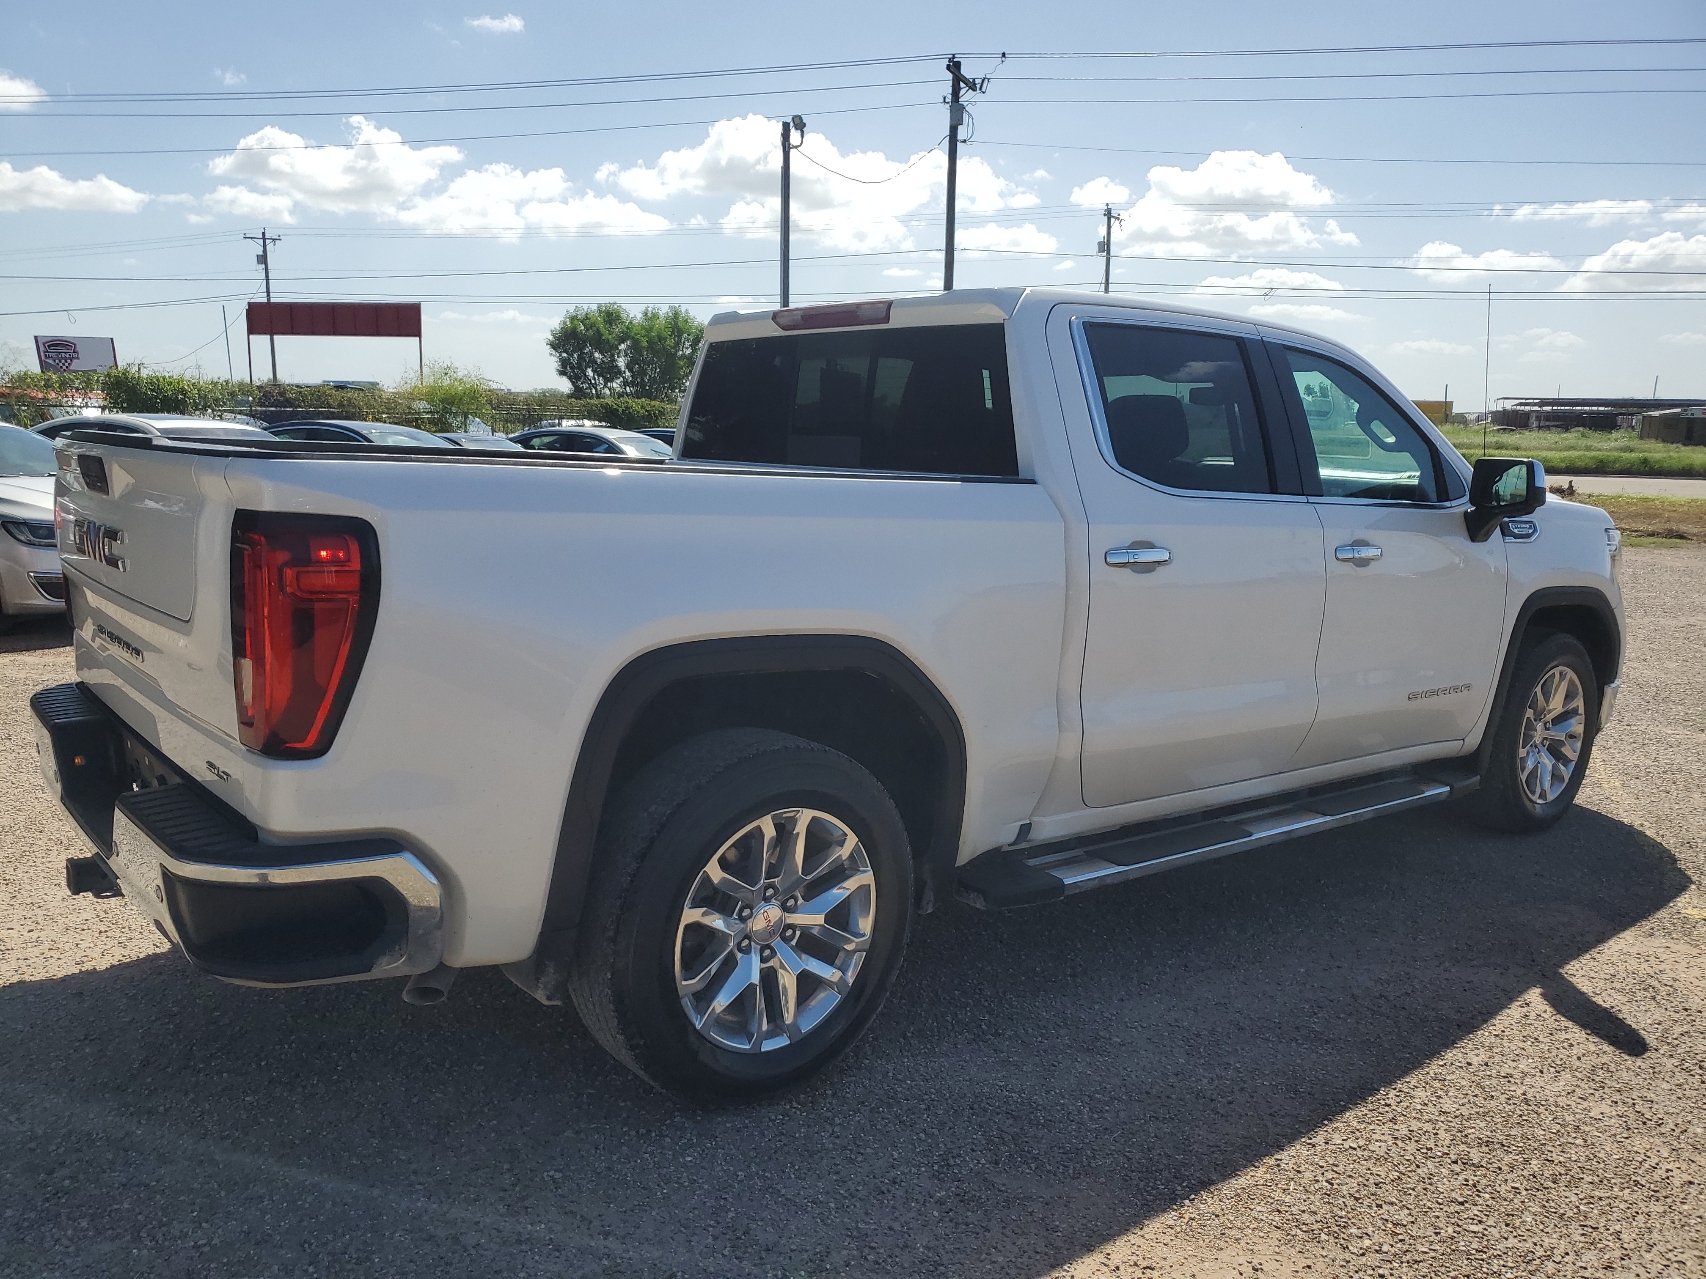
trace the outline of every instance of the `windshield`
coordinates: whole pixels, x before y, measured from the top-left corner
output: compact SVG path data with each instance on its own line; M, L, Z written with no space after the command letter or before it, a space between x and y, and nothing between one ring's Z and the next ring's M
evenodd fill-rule
M626 449L631 450L634 455L645 457L671 458L674 453L673 447L655 439L638 433L622 432L611 432L610 437Z
M422 445L449 448L455 446L429 432L410 427L383 425L366 425L361 428L375 444L388 445L418 446Z
M53 444L44 437L14 426L0 426L0 475L49 477L55 474L55 457Z
M507 437L496 435L490 436L463 436L458 438L463 447L474 449L515 450L519 451L523 447Z

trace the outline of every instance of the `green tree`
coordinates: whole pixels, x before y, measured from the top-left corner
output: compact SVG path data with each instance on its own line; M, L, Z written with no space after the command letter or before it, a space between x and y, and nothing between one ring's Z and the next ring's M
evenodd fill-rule
M617 396L668 402L677 400L684 390L703 335L703 325L682 307L645 308L637 317L618 304L608 303L568 311L546 341L555 356L558 374L568 382L571 395L600 399Z
M623 351L630 338L633 321L627 309L616 303L604 303L596 306L576 308L567 313L547 338L547 346L555 356L558 375L568 381L570 394L598 399L616 393L623 377Z
M493 385L475 370L463 370L449 362L428 362L424 376L418 380L406 380L398 386L398 391L422 403L433 428L442 431L461 431L467 429L470 418L490 416Z
M678 400L685 390L703 336L704 326L682 307L672 306L666 309L647 308L633 321L630 339L624 353L624 393L632 397L661 401Z

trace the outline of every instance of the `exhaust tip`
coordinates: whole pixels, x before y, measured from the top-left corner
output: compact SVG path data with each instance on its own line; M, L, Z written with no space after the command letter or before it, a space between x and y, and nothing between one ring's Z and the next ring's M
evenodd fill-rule
M441 964L431 971L411 977L405 987L402 996L406 1003L416 1006L435 1006L445 1001L459 971L447 965Z

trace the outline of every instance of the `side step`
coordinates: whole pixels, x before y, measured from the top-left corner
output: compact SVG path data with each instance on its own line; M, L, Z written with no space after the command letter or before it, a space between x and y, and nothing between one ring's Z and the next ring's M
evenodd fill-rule
M1243 805L1223 807L1186 818L1144 824L1030 847L996 849L978 856L960 869L957 886L959 898L981 908L1003 909L1054 901L1068 895L1442 801L1472 791L1480 784L1471 760L1450 760L1416 769L1312 788Z

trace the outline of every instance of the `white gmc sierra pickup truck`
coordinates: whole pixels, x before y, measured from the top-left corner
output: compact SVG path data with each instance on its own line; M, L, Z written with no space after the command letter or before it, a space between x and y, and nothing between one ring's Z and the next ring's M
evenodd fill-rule
M1545 829L1571 805L1615 693L1624 643L1615 529L1600 510L1547 499L1540 466L1517 458L1466 463L1377 371L1341 345L1289 329L1103 295L1013 289L720 316L712 320L680 421L675 457L657 462L293 442L193 442L77 431L58 442L57 515L79 680L35 696L42 773L94 847L67 865L71 890L127 896L202 971L240 983L281 985L406 976L414 1003L442 999L457 968L495 964L545 1004L571 1001L608 1051L652 1082L687 1096L753 1096L798 1082L845 1049L875 1015L896 975L914 916L948 893L989 909L1022 906L1453 797L1513 832Z

